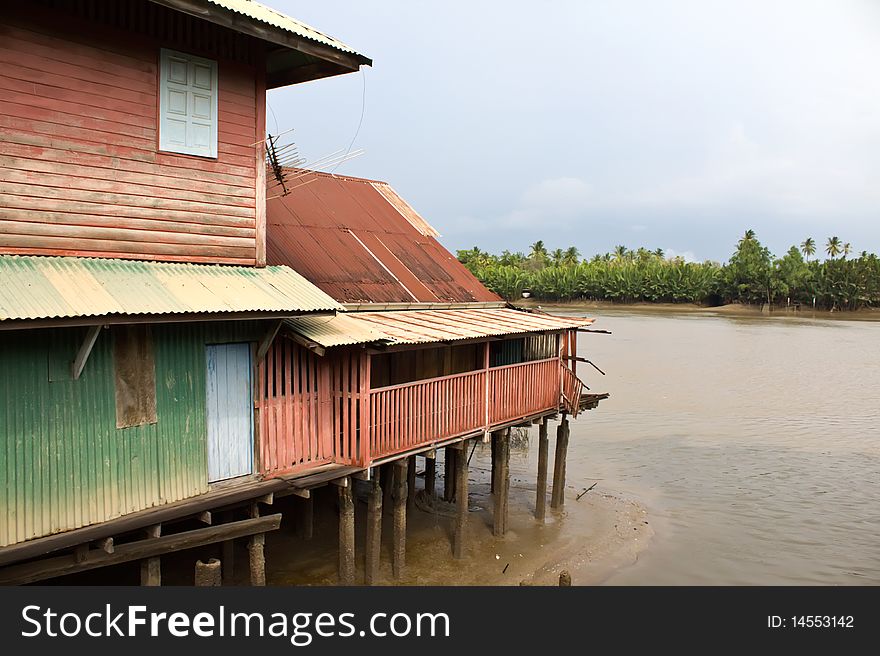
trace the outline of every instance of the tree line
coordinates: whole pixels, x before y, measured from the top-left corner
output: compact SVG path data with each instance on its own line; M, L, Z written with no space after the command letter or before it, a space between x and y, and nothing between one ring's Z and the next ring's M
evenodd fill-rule
M662 249L651 250L640 248L633 250L621 245L611 252L583 259L576 248L548 250L542 241L535 242L528 253L503 251L499 256L475 248L457 251L458 258L485 285L509 301L525 295L547 301L598 300L626 303L643 302L692 303L711 306L729 303L785 305L798 305L830 310L849 310L880 306L880 257L867 251L853 257L851 245L834 236L827 239L822 260L815 257L820 247L813 238L807 238L799 245L793 246L781 257L774 256L758 240L753 230L747 230L727 262L689 262L680 257L667 257Z

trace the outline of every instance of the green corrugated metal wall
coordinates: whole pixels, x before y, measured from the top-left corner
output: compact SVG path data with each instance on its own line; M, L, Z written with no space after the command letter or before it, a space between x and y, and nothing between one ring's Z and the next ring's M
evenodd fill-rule
M131 512L197 495L207 490L205 403L205 343L255 340L260 330L254 321L193 324L153 325L152 333L155 362L158 423L117 430L111 330L102 330L80 379L72 381L66 371L85 334L85 328L0 332L0 546L112 519Z

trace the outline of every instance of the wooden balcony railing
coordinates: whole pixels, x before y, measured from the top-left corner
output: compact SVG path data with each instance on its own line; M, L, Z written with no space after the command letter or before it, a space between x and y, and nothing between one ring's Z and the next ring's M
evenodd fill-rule
M370 428L369 459L374 460L396 454L419 446L473 432L481 429L488 430L494 425L558 408L560 399L560 360L555 357L547 359L489 369L487 387L487 370L482 370L371 390L369 405Z

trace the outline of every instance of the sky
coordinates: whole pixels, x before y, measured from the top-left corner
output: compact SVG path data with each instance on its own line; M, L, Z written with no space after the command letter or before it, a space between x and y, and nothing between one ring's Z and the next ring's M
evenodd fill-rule
M822 244L833 234L852 244L854 251L880 252L880 5L872 0L595 0L534 2L353 0L262 0L373 58L374 64L358 73L315 81L269 92L268 131L289 130L302 156L312 162L341 149L364 149L364 154L337 167L335 173L386 180L438 230L447 249L526 250L539 238L550 248L576 246L586 257L618 246L659 248L694 260L725 260L748 227L777 255L810 236Z

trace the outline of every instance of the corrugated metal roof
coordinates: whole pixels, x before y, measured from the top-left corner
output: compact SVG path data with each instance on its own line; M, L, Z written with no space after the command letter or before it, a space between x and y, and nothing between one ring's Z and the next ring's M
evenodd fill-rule
M291 33L323 44L344 52L365 57L340 41L322 33L308 25L273 9L252 0L207 0L212 4Z
M310 312L342 310L335 301L296 272L284 266L272 266L260 269L246 267L147 262L111 259L1 255L0 264L0 321L84 317L111 315L141 315L248 312Z
M280 198L274 189L267 194L267 258L270 263L291 266L340 302L354 303L499 301L499 297L487 289L450 253L436 239L437 232L385 183L365 179L299 171L289 194Z
M337 346L379 342L390 344L413 344L452 341L513 334L561 330L588 326L593 323L593 319L533 313L509 308L475 308L455 310L413 310L340 314L333 317L305 317L291 319L285 322L289 329L326 348Z

